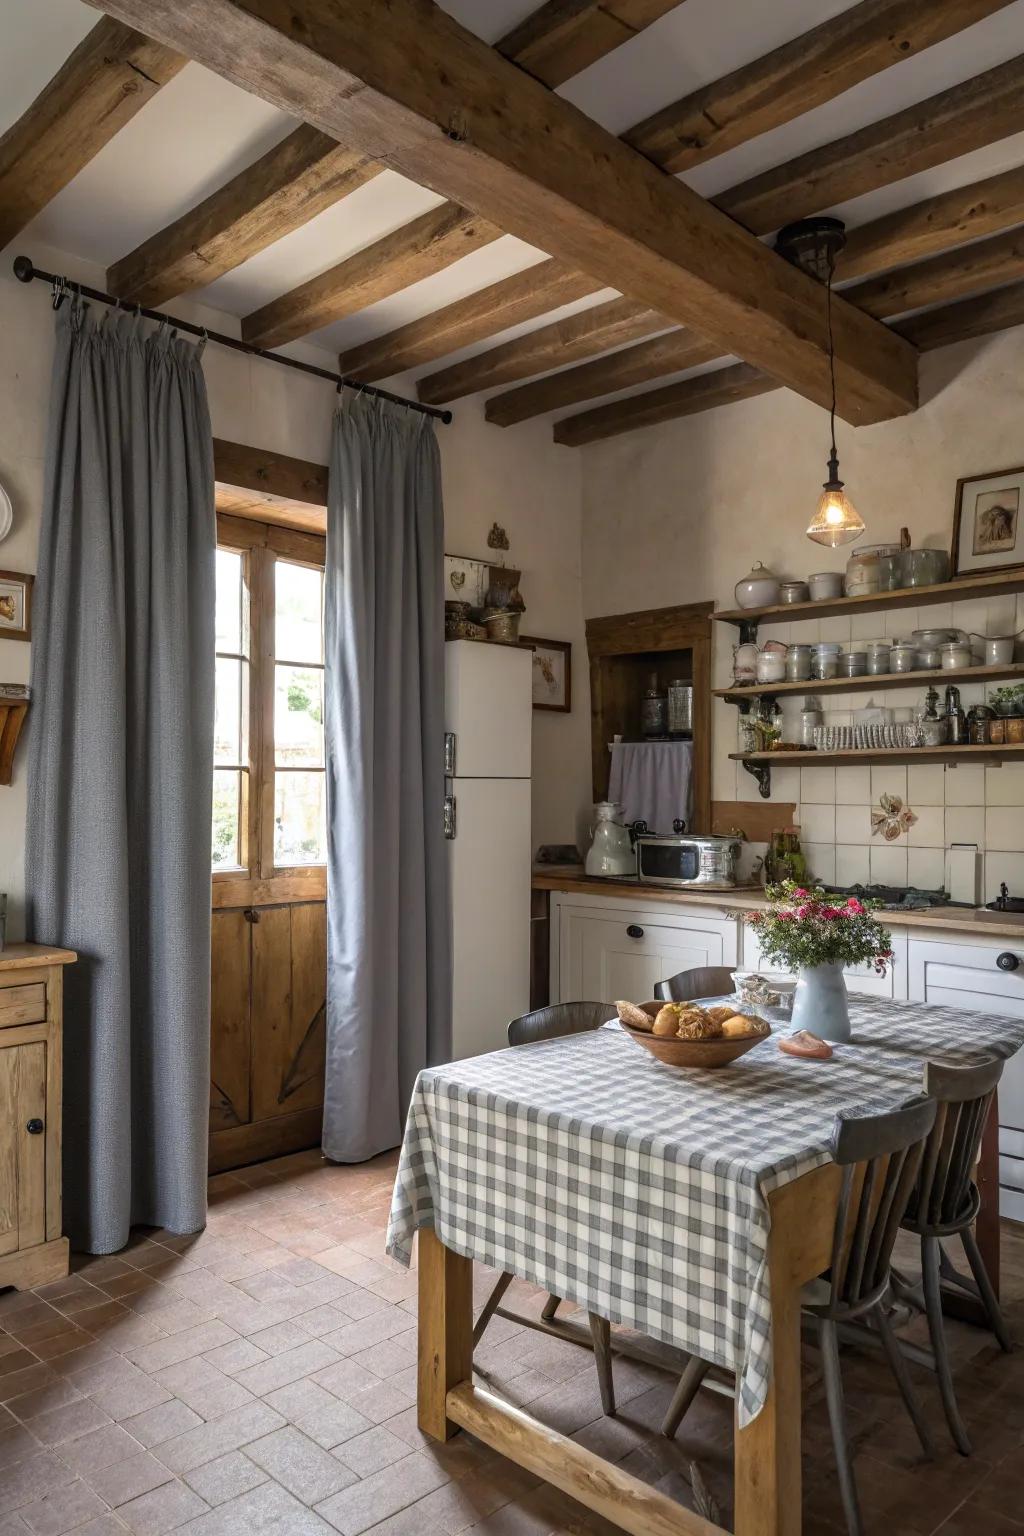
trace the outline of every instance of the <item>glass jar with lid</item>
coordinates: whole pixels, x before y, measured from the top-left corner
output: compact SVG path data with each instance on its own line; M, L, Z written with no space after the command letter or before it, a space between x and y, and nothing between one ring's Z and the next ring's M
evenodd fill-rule
M851 553L846 566L844 585L846 596L856 596L876 593L881 590L881 556L891 557L899 553L899 545L882 545L860 546Z

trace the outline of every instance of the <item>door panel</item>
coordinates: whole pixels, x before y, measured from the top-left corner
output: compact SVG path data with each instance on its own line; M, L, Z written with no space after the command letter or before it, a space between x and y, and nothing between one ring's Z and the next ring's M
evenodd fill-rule
M685 969L733 963L736 922L717 924L715 920L669 923L642 910L621 910L614 915L585 908L563 908L561 916L560 951L560 998L613 1001L621 997L636 1001L652 1000L656 983Z
M18 1184L18 1047L0 1049L0 1255L16 1251L19 1239Z
M45 1134L29 1134L26 1128L30 1119L46 1119L46 1045L41 1042L0 1049L0 1254L6 1254L45 1241Z
M322 1105L325 1052L326 960L326 908L321 902L263 910L253 935L253 1119L258 1121Z
M251 1117L250 1072L251 1037L250 1022L250 925L241 910L214 911L212 921L211 1080L210 1103L210 1130L215 1131L248 1123Z

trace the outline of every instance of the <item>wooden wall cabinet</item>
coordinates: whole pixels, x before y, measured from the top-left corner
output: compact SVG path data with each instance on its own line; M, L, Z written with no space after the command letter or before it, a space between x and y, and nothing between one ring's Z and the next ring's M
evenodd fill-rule
M74 952L37 945L17 944L0 951L0 1287L30 1288L57 1280L68 1274L68 1241L61 1235L62 967L76 959Z
M212 922L212 992L210 1150L211 1173L318 1145L321 1137L325 1058L326 964L326 907L322 901L214 911Z

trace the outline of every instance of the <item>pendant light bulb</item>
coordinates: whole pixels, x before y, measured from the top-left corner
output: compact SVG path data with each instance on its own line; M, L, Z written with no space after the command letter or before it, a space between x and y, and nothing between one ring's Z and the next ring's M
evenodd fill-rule
M834 449L829 461L829 477L824 484L816 512L806 531L809 538L818 543L833 548L858 538L865 530L866 525L845 492L844 483L838 478L838 460Z

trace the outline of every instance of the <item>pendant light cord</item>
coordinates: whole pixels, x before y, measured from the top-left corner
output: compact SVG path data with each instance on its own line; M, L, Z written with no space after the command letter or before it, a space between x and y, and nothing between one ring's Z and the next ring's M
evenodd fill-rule
M830 418L831 450L833 459L837 456L835 433L836 393L835 360L832 321L832 283L835 263L830 259L826 284L826 308L828 349L830 369L831 397Z

